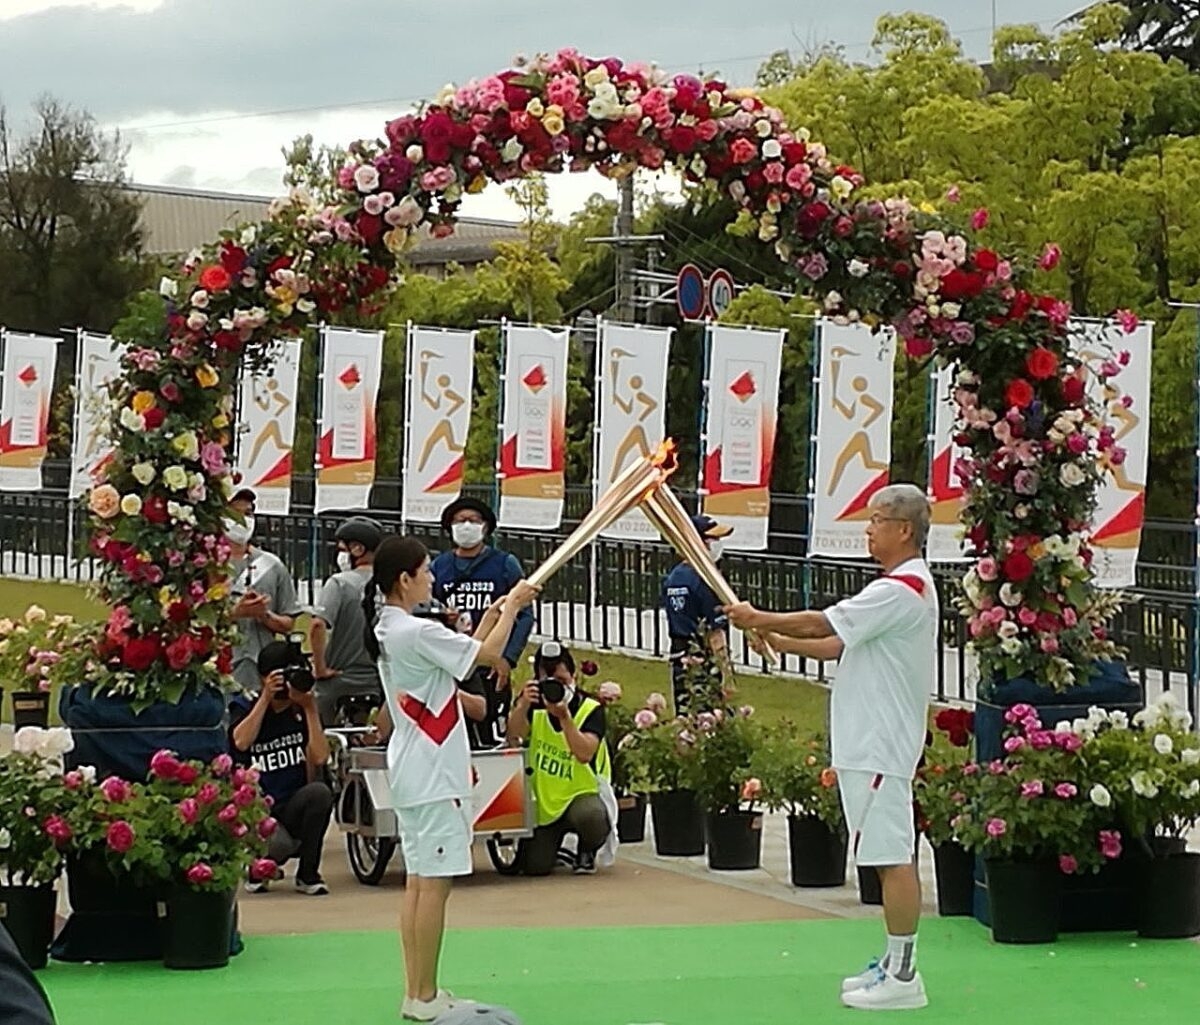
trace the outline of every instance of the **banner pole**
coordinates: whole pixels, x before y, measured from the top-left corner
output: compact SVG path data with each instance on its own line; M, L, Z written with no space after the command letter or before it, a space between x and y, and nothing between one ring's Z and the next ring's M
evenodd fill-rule
M310 522L309 568L309 597L311 602L313 598L312 583L316 578L317 571L318 523L321 467L320 458L320 445L321 433L324 427L323 393L325 376L324 365L326 342L326 323L322 320L318 325L316 336L316 366L314 378L315 391L314 400L313 465L314 470L313 501L313 515Z
M494 508L498 518L503 489L502 456L506 408L507 372L506 368L508 321L507 317L502 317L499 323L498 362L498 388L497 445L494 463L494 478L492 492Z
M603 372L605 345L604 339L606 321L602 315L596 318L594 356L594 381L592 465L592 505L596 503L600 495L600 468L602 424ZM592 616L600 609L599 592L598 541L595 537L589 544L589 588L586 614L588 618L588 637L595 636L591 621ZM607 615L601 611L600 624L601 647L608 647L608 626Z
M82 387L84 331L78 326L75 330L76 339L75 354L75 400L72 421L71 476L68 482L68 496L74 491L74 479L76 467L76 453L81 443L83 391ZM75 580L79 579L79 561L75 555L75 541L76 537L75 522L77 502L72 499L67 502L66 526L67 530L65 568L66 575L71 576L73 567Z
M411 459L412 412L411 391L414 378L413 351L413 340L414 328L413 323L410 318L405 325L404 361L405 373L404 414L404 436L401 448L400 489L401 533L406 535L408 524L407 513L408 509L409 487L408 475Z
M708 417L710 404L713 342L712 331L713 324L711 318L706 318L704 325L704 336L702 346L703 361L702 365L701 400L699 405L697 426L699 441L696 478L696 492L697 496L696 513L702 514L704 510L705 487L704 482L704 469L708 454Z
M811 553L815 521L816 479L818 448L817 429L821 387L822 319L814 319L812 337L809 442L808 461L807 532L801 580L802 593L801 598L802 607L808 608L812 599L812 576Z

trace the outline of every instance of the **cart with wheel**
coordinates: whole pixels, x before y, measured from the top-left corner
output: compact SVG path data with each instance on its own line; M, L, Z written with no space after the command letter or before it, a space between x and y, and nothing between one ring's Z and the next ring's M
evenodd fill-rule
M346 836L348 857L353 873L362 884L378 885L394 857L403 872L403 853L386 770L386 751L384 747L356 746L351 738L366 731L353 728L328 729L335 794L335 820ZM531 836L537 818L523 749L500 749L472 752L474 839L485 843L492 864L500 875L514 875L521 869L517 857L518 841Z

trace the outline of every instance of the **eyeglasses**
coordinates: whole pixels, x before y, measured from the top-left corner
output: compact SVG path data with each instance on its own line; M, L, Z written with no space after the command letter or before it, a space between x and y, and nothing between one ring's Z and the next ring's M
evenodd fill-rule
M900 517L895 517L883 516L879 514L873 514L870 518L869 523L872 525L877 525L884 522L909 522L906 518Z

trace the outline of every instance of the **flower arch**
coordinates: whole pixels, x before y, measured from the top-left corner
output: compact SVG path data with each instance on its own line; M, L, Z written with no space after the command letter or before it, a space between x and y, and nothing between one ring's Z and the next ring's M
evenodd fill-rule
M117 336L128 344L123 377L112 386L114 452L88 497L92 518L91 550L102 560L102 593L114 609L99 639L95 684L144 704L216 682L229 667L226 561L220 521L233 480L226 456L231 439L232 389L239 360L257 367L271 362L275 340L302 332L315 319L375 304L417 226L450 235L463 195L531 173L594 168L611 177L672 166L694 190L725 195L830 316L896 329L910 357L956 365L957 441L968 453L955 468L966 489L964 522L977 562L964 579L962 607L985 677L1027 675L1062 688L1084 679L1090 665L1117 652L1106 631L1118 599L1093 587L1086 533L1104 469L1123 457L1086 385L1089 373L1107 380L1120 368L1082 366L1068 344L1068 304L1037 290L1037 275L1056 266L1059 250L1049 245L1036 263L1004 256L978 243L988 215L976 210L966 224L901 199L864 199L862 177L755 95L722 83L565 50L457 89L447 88L426 108L388 122L383 140L355 143L337 177L338 203L320 206L300 188L272 205L267 221L231 232L189 259L157 296L142 300Z

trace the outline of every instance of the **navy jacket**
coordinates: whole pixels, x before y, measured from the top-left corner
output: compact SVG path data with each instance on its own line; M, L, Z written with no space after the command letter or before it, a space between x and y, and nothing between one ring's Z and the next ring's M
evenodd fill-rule
M431 568L434 576L433 597L470 614L473 627L478 625L488 607L496 600L506 594L524 575L520 562L511 553L486 545L478 555L470 559L458 557L453 551L442 552L431 561ZM513 668L518 664L533 628L534 618L532 608L527 606L518 615L508 643L504 651L504 657Z
M727 617L720 610L720 603L715 594L688 563L680 562L674 566L664 579L662 587L662 601L668 621L668 633L676 650L682 650L684 643L702 633L706 634L714 630L723 629L727 626Z

